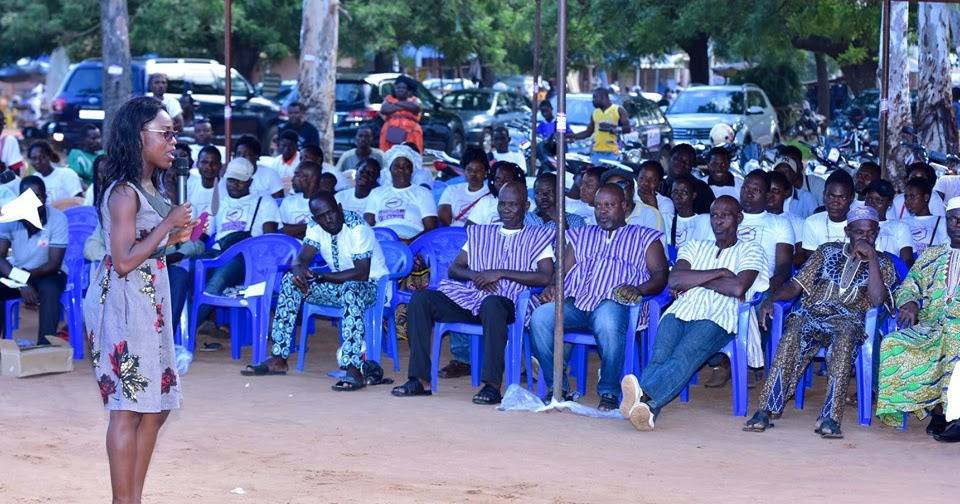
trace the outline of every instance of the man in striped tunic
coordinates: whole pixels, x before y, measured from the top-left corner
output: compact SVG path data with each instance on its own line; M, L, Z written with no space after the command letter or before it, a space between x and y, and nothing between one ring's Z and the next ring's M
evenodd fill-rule
M516 301L523 290L547 285L553 273L553 252L554 230L541 226L524 226L524 217L528 206L526 189L520 181L506 183L499 191L498 210L501 224L467 226L467 242L447 271L452 280L442 280L438 290L421 290L414 292L407 313L410 359L407 383L393 389L392 394L399 397L430 395L430 346L433 323L438 322L463 322L481 324L483 328L484 355L481 372L482 388L473 398L473 403L485 405L499 404L502 398L500 389L504 370L504 355L508 334L508 325L514 322Z
M598 190L595 200L595 215L598 225L572 229L568 233L562 272L565 276L564 330L590 332L595 336L601 360L601 374L597 389L600 399L599 409L606 411L618 408L619 380L622 370L630 304L638 302L645 296L661 293L667 281L667 262L660 238L661 232L641 226L628 226L625 219L627 206L623 189L616 184L605 184ZM552 387L555 313L554 300L556 295L551 283L540 296L540 301L546 303L537 309L531 318L530 327L533 352L539 361L548 387ZM565 373L563 387L565 394L569 389ZM570 345L566 345L565 354L569 353Z
M688 241L679 249L677 261L669 276L670 289L677 297L661 319L650 359L639 380L633 375L625 376L622 383L624 399L619 410L639 431L653 431L656 417L664 406L674 399L708 358L718 352L735 336L739 304L753 284L758 275L766 268L764 250L758 243L738 239L737 229L743 217L739 203L728 194L715 199L710 212L711 226L716 239Z

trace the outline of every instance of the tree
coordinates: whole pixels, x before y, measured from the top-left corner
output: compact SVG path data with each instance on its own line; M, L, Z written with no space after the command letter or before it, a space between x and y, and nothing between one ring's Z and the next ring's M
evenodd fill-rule
M336 65L338 53L338 0L303 0L300 61L299 68L299 101L303 103L306 109L306 119L319 127L323 152L327 161L332 161L333 151L335 104Z
M946 5L938 3L920 3L918 17L919 75L918 106L916 124L919 135L929 149L944 152L957 152L958 131L952 103L949 52L949 14Z
M889 109L887 116L887 136L885 144L879 147L886 152L886 164L881 167L884 172L884 178L893 182L898 189L902 189L904 179L906 160L909 151L896 140L905 128L912 125L909 87L907 62L908 52L908 4L904 2L892 2L890 21L889 85L888 89ZM879 76L882 80L884 71L881 67Z
M103 55L102 53L103 67L103 107L105 115L103 126L103 137L108 138L114 115L124 101L128 99L132 93L131 66L131 59L128 34L128 17L127 0L100 0L100 12Z

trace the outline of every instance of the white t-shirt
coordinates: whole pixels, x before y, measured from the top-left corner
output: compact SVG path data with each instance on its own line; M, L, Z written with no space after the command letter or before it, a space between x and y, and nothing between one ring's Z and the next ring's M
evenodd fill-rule
M946 217L932 215L923 217L913 216L906 217L901 221L909 226L914 245L914 252L921 255L928 247L951 242L946 231Z
M784 212L778 215L787 220L791 225L794 231L795 245L802 242L803 236L805 219L791 212Z
M484 225L501 223L498 210L498 199L491 196L482 200L472 208L468 215L468 220L476 224Z
M354 261L370 257L370 267L368 280L375 281L381 277L389 274L382 251L373 231L366 222L358 216L352 218L347 214L343 227L337 236L338 254L335 261L333 255L332 244L333 236L314 223L308 225L303 242L316 248L330 268L335 271L344 271L354 268Z
M739 202L741 187L744 180L737 176L733 176L734 186L717 186L707 183L717 199L718 198L724 195L728 195L734 198Z
M887 219L904 219L914 215L905 208L904 197L903 193L895 196L892 206L887 213ZM928 205L928 208L932 216L945 216L945 205L943 200L935 190L931 195Z
M461 227L465 225L469 214L483 199L494 199L490 192L488 187L484 185L477 191L470 191L467 183L459 183L448 186L441 195L438 206L447 205L451 207L452 216L451 227Z
M672 220L673 215L675 214L675 208L673 203L671 199L663 195L657 194L656 196L658 208L659 211L664 220Z
M648 205L640 203L635 205L634 210L627 219L627 224L632 225L638 225L664 232L665 228L664 221L658 209Z
M78 175L72 169L66 168L53 167L53 169L49 176L44 177L40 172L34 173L44 181L48 202L53 202L65 198L74 197L83 192L82 184Z
M705 214L695 214L689 217L676 216L676 232L675 243L673 243L673 220L666 222L666 236L667 244L673 246L678 250L684 243L694 240L713 240L713 233L710 223L709 215Z
M907 247L913 248L914 244L909 225L904 221L888 219L880 223L880 230L876 242L876 249L883 252L888 252L898 257L902 248Z
M279 206L280 228L285 224L309 224L312 220L312 214L309 207L309 198L305 197L301 194L293 194L284 198Z
M501 153L494 151L492 153L494 160L499 161L505 161L517 164L525 173L527 170L527 159L525 159L522 153L509 151L505 153Z
M194 218L198 217L205 212L212 214L212 206L215 187L207 188L203 187L202 180L199 176L190 176L187 180L187 198L191 203L191 210ZM221 186L219 194L222 202L226 195L225 188Z
M369 197L361 199L356 197L354 188L350 188L345 190L340 191L335 194L335 199L342 207L344 211L353 211L363 215L365 212L367 202Z
M805 220L803 233L802 248L811 251L815 251L820 245L830 242L837 242L841 243L847 240L845 232L846 221L838 222L830 221L827 212L823 211L812 215Z
M274 193L283 190L283 184L279 176L273 169L267 167L259 166L253 175L252 182L250 189L250 194L272 198ZM225 198L227 193L226 184L226 179L221 179L220 184L220 188L221 198Z
M944 195L942 199L945 202L954 197L960 196L960 175L946 175L940 177L936 182L933 189L935 195L939 196L940 195L935 193L943 193ZM930 203L933 204L933 196L932 194Z
M9 135L2 135L0 138L0 159L8 168L13 169L18 168L23 162L23 160L18 140L14 137ZM0 125L0 130L2 130L2 125Z
M595 211L593 207L579 199L572 199L568 197L565 197L566 212L578 215L583 218L588 225L596 225L595 215Z
M411 175L411 185L428 187L432 189L434 180L433 175L429 170L421 168L419 169L414 169ZM385 167L381 170L381 174L378 182L380 186L393 186L392 177L389 168Z
M300 155L298 151L291 159L288 163L284 161L282 155L278 155L272 158L270 162L265 164L273 169L278 175L282 179L286 177L292 177L297 166L299 166L300 160Z
M178 99L166 93L161 100L171 118L175 118L177 116L182 114L182 107Z
M395 231L400 238L405 239L412 238L424 230L423 219L429 217L437 217L436 205L431 191L423 186L412 185L402 189L398 189L392 186L385 186L374 188L367 199L367 205L364 212L373 215L376 227L387 227Z
M531 266L535 270L537 269L537 265L541 260L546 259L555 260L554 245L548 245L533 261ZM501 226L498 230L502 235L509 236L518 233L524 229L522 228L510 230L505 229ZM469 245L469 241L466 241L462 247L462 251L468 254L470 249Z
M796 244L793 228L789 221L777 215L765 211L757 214L743 213L743 219L738 228L738 240L759 243L764 250L765 260L767 267L768 276L764 278L766 285L757 285L762 281L759 275L754 286L757 292L761 292L769 289L769 277L774 275L776 263L776 249L779 244L786 244L792 247Z
M252 194L239 198L226 197L222 199L218 213L214 222L213 230L218 240L236 231L250 231L251 236L259 236L263 234L263 224L269 222L279 223L279 214L277 206L273 198L267 197L258 197ZM257 210L257 201L261 201ZM256 212L255 220L251 223Z

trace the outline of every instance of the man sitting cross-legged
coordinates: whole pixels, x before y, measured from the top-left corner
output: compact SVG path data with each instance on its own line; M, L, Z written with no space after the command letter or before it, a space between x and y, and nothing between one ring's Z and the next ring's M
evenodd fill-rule
M758 411L743 426L744 431L761 432L774 425L769 420L781 416L786 401L793 396L803 377L805 369L821 348L827 348L827 389L823 408L818 418L816 432L824 438L842 438L841 425L851 366L860 346L866 337L864 323L866 313L870 308L890 304L890 289L896 277L892 262L886 255L877 251L875 242L879 232L879 216L873 207L861 206L848 211L846 221L847 243L828 242L820 245L793 279L762 303L759 313L760 324L764 325L772 313L774 302L790 300L801 294L800 300L786 320L781 338L760 397Z
M735 337L739 302L747 295L758 278L766 285L767 270L763 248L756 242L738 239L738 227L743 218L739 203L730 195L722 195L711 204L710 220L715 240L695 240L685 242L678 252L678 259L669 276L669 287L677 298L666 311L659 324L650 361L644 369L639 380L633 375L625 376L621 384L624 397L619 410L639 431L652 431L661 409L678 395L702 364Z
M290 270L283 277L271 334L271 357L256 366L247 366L241 373L245 375L285 374L288 368L287 359L290 352L291 338L302 302L343 307L344 311L341 328L343 342L339 365L346 370L346 376L332 387L338 391L351 391L364 387L364 382L360 370L365 329L364 324L364 311L376 301L377 280L388 273L382 251L373 231L359 214L343 210L330 192L322 192L312 196L309 202L313 222L308 226L302 247ZM330 268L330 272L313 272L308 269L318 251Z
M459 322L478 323L483 325L484 353L481 376L484 385L473 398L475 404L499 404L502 398L500 389L504 367L504 353L508 335L508 325L514 322L516 300L524 289L546 286L553 273L553 249L554 231L541 226L524 226L524 217L528 206L526 190L520 181L506 183L499 191L498 212L502 225L473 225L466 228L468 240L449 268L449 277L460 281L444 280L437 290L419 290L414 292L407 310L408 332L411 353L407 383L392 389L394 396L411 396L430 395L430 346L433 324L437 322Z
M638 302L645 296L661 293L667 282L667 263L660 237L663 233L646 227L626 225L626 204L624 190L616 184L605 184L598 190L595 200L595 215L598 225L571 229L568 233L562 272L565 276L564 287L564 330L589 332L595 336L601 361L600 378L597 389L600 399L599 409L606 411L616 409L620 392L619 381L625 356L624 352L630 304ZM544 304L537 309L529 321L533 354L539 360L548 388L553 386L555 306L553 301L556 295L551 284L539 297ZM565 358L573 346L565 345ZM568 391L565 372L563 390Z

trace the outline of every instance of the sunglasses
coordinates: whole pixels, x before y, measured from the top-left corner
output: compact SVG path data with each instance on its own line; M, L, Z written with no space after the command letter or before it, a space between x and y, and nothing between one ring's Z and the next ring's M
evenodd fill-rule
M143 130L149 132L161 133L165 141L170 142L176 138L176 132L172 130L145 129Z

